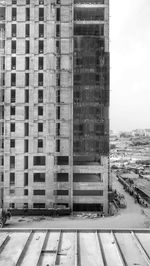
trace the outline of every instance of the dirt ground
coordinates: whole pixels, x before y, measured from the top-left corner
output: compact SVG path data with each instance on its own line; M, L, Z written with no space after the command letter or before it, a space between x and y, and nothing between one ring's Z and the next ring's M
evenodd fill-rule
M127 204L127 209L120 209L117 215L109 217L91 218L84 216L77 216L77 214L67 217L29 217L11 217L11 219L7 221L5 228L54 228L61 229L70 228L99 229L104 228L119 229L150 228L150 208L144 208L139 204L134 202L134 198L124 191L121 184L116 179L115 175L113 175L113 188L119 192L125 195L125 197Z

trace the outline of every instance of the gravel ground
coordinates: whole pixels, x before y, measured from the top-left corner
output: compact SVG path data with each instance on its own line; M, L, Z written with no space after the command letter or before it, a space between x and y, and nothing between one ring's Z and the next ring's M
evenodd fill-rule
M117 215L109 217L91 218L85 216L81 217L76 215L67 217L60 217L56 218L50 217L19 217L15 216L10 218L4 228L56 228L60 229L65 228L76 228L99 229L103 228L120 229L148 228L150 228L150 208L144 208L140 205L134 202L134 198L124 191L121 184L116 179L115 175L113 175L113 188L119 192L125 195L125 197L127 204L127 208L123 209L120 209Z

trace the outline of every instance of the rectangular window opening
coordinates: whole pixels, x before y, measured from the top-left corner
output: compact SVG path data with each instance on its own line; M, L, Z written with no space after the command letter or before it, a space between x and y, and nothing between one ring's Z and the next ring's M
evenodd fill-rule
M43 86L43 73L38 73L38 84L39 86Z
M45 207L45 203L33 203L33 208L42 209L46 208Z
M45 173L34 173L34 182L45 182Z
M43 103L43 90L38 90L38 103Z
M12 40L11 45L11 51L12 53L16 53L16 41Z
M27 88L25 91L25 103L29 103L29 90Z
M56 190L56 195L59 196L68 196L69 195L69 191L67 190Z
M29 119L29 106L25 106L24 109L25 107L25 118L24 116L25 120L28 119Z
M12 8L12 20L15 21L16 21L16 8Z
M39 24L39 38L43 38L44 36L44 24Z
M25 52L26 54L30 53L30 45L29 40L26 40L25 45Z
M38 139L38 148L43 148L43 139Z
M29 70L29 57L25 57L25 69L28 70Z
M24 140L24 152L27 153L29 148L29 140L25 139L27 140Z
M44 8L39 8L39 21L44 21Z
M10 156L10 166L11 170L13 168L15 168L15 156Z
M38 123L38 132L43 132L43 123Z
M17 28L16 24L12 24L12 37L16 37L16 30L17 32L16 26Z
M38 66L39 70L42 70L43 69L44 61L43 57L39 57L38 60Z
M24 156L24 169L28 169L28 156Z
M29 136L29 125L30 124L26 123L24 125L24 134L25 136Z
M24 173L24 186L28 186L28 173Z
M56 142L56 152L60 152L60 139L57 139Z
M14 106L10 106L10 115L15 116L16 110L15 108L17 107Z
M46 164L46 157L44 156L34 156L33 159L33 165L41 166L45 166Z
M57 165L68 165L69 163L69 157L67 156L57 156Z
M56 21L59 22L60 20L60 8L57 8L56 11Z
M28 37L30 36L30 24L26 24L25 27L25 36Z
M10 173L10 185L15 185L15 173Z
M11 139L10 142L10 146L11 148L15 148L15 139Z
M11 76L11 86L16 86L16 73L12 73Z
M28 196L28 189L24 189L24 196Z
M58 106L56 110L56 119L60 119L60 106Z
M16 90L11 90L11 103L15 103L16 99Z
M11 60L11 69L14 70L16 69L16 57L12 57Z
M10 130L11 132L15 132L15 123L11 123L10 126Z
M45 190L38 189L40 190L33 190L33 195L44 196L45 194Z
M26 21L29 21L30 19L30 8L26 8Z
M68 182L69 177L68 174L69 173L57 173L57 180L56 178L57 182Z
M45 41L41 40L39 42L39 54L42 54L44 51L44 42Z
M25 73L25 86L29 86L29 73Z

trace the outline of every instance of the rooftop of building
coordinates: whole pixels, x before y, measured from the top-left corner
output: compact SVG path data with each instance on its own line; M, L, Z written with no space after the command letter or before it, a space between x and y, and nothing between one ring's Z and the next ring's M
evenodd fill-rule
M1 229L0 234L0 265L10 266L15 265L63 265L74 266L72 265L93 266L105 265L109 266L138 265L146 266L150 265L150 230L85 230L81 229L77 230L69 229L64 230L50 229L44 230L46 229Z

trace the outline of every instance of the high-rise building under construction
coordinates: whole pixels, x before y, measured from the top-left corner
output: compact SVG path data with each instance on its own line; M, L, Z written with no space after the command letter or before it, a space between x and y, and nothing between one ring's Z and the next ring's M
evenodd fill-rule
M58 206L67 206L76 211L99 211L108 212L109 167L109 0L5 0L0 2L0 195L4 207L21 209L26 208L50 208Z

